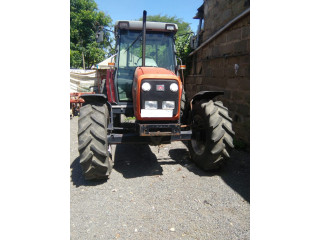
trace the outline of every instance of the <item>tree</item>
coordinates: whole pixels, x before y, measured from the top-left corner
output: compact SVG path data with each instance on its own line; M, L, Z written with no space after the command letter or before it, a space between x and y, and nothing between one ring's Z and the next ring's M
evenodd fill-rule
M100 30L106 27L111 27L112 20L111 17L98 10L97 5L94 0L70 0L70 67L75 68L82 67L85 61L85 67L88 68L92 66L92 65L105 59L106 51L112 51L111 45L112 43L109 32L104 32L104 38L103 42L99 43L96 42L96 33Z
M180 18L178 18L175 16L171 17L167 15L165 15L161 16L160 14L158 15L153 15L147 16L147 21L160 22L172 23L176 23L178 26L178 30L176 34L175 42L177 54L177 58L181 59L183 63L187 65L187 70L184 75L187 75L191 66L191 59L187 56L189 55L191 51L190 44L190 38L192 34L191 28L189 23L185 22ZM138 20L142 21L142 17Z

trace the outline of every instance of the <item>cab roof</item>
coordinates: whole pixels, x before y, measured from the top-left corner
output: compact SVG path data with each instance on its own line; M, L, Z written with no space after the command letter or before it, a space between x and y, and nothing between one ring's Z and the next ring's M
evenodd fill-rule
M173 23L155 22L151 22L147 21L146 24L146 30L149 31L155 31L172 32L176 33L178 29L178 28L177 24ZM119 31L117 30L119 29L138 30L142 30L143 26L143 22L141 21L116 21L115 26L115 32Z

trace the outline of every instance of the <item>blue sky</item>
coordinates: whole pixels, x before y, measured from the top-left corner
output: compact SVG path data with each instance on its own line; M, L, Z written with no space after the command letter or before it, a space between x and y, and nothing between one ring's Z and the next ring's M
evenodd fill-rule
M114 24L118 20L135 20L141 18L143 13L143 9L147 11L147 15L156 15L158 14L171 16L175 16L190 24L192 31L196 32L198 26L199 20L193 19L197 12L197 10L202 4L204 0L148 0L112 0L94 0L98 5L98 9L102 11L111 16Z

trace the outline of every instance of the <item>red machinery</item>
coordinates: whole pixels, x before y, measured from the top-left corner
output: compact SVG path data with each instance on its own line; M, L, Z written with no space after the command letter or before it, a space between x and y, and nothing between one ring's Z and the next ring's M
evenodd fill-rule
M79 114L79 110L82 105L83 102L84 104L84 100L80 97L83 95L88 94L95 94L95 92L72 92L74 93L70 93L70 116L75 116Z

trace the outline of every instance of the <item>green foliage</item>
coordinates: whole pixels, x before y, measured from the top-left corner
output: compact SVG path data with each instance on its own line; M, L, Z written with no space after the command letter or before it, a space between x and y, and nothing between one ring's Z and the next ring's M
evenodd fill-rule
M70 66L81 66L82 62L82 56L81 52L80 52L76 50L70 50Z
M176 23L178 26L178 30L177 34L184 34L190 32L191 30L189 23L185 22L180 18L178 18L175 16L171 17L167 15L161 16L160 14L158 15L148 15L147 17L147 21L159 22L172 23ZM142 21L142 18L138 19L141 21Z
M86 54L87 52L87 60L88 62L93 64L98 63L104 60L105 58L105 51L101 48L99 47L99 43L94 42L87 44Z
M176 23L178 26L178 30L176 34L175 44L176 46L177 58L181 59L183 64L187 66L187 70L183 72L185 76L188 74L191 67L191 58L188 57L192 50L190 47L190 37L192 36L190 24L186 22L184 22L181 18L177 18L176 16L171 17L167 15L162 16L160 15L149 15L151 16L147 16L147 21L161 22L172 23ZM138 20L142 21L142 17ZM180 64L180 62L177 63Z
M177 36L176 39L175 43L176 45L177 57L181 59L183 64L186 65L187 68L184 72L184 76L186 77L189 73L191 68L191 64L192 62L190 57L188 57L192 50L190 46L190 37L193 35L189 34L184 34L186 35Z
M70 0L70 67L74 68L78 68L83 66L82 54L84 54L86 68L90 68L92 65L97 63L105 59L106 50L111 51L111 47L112 41L109 32L105 32L104 37L104 41L101 43L96 43L96 33L99 26L108 27L110 28L112 20L111 17L98 10L97 5L94 0Z

